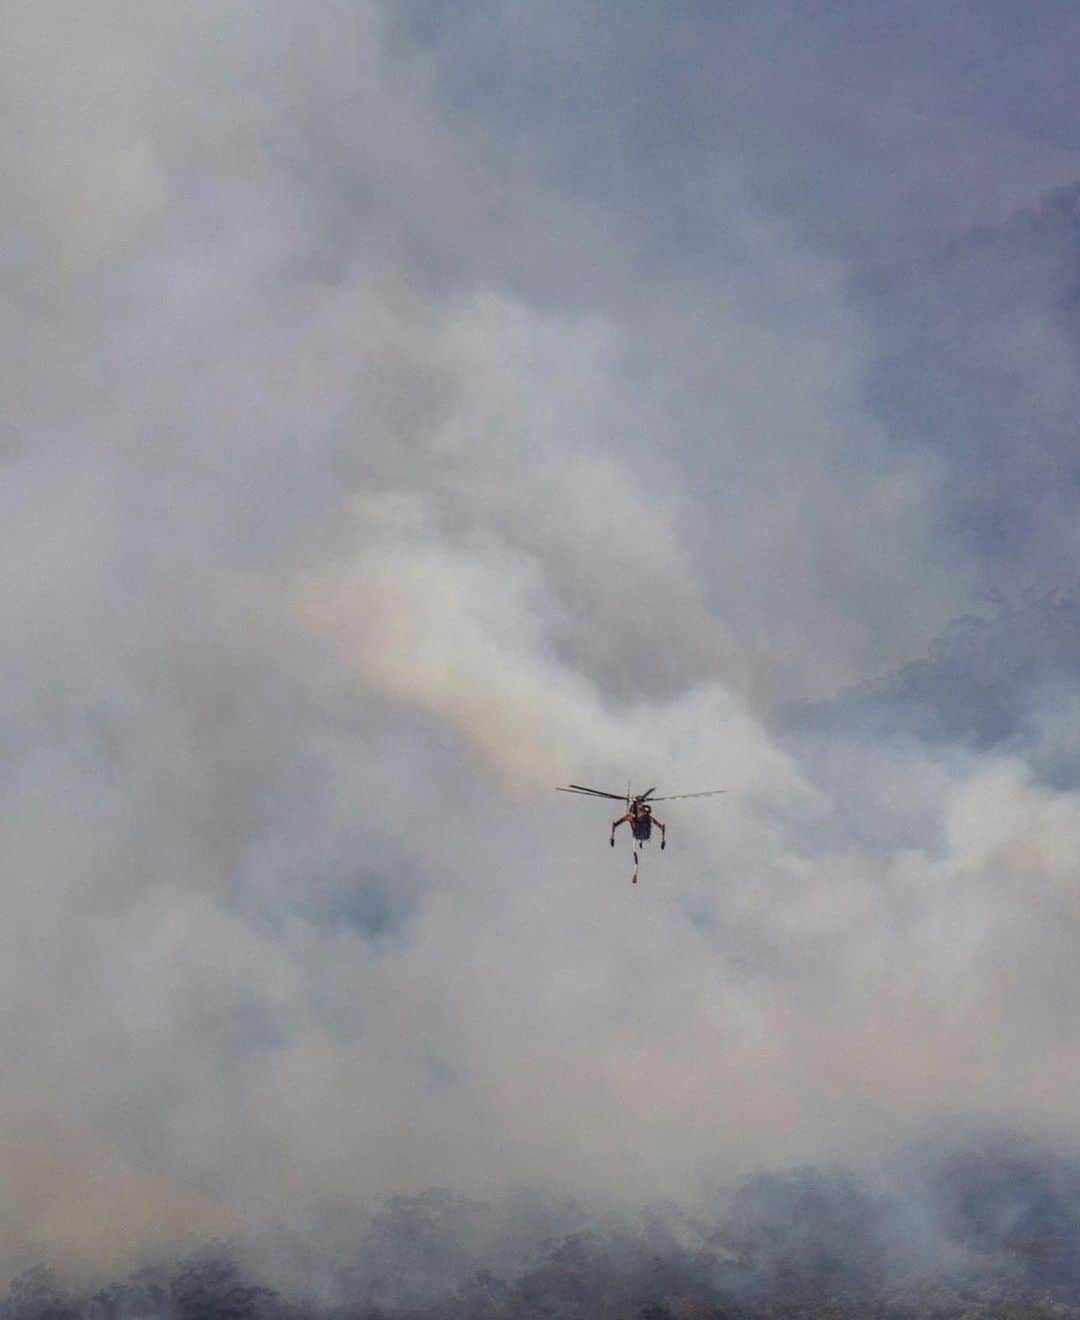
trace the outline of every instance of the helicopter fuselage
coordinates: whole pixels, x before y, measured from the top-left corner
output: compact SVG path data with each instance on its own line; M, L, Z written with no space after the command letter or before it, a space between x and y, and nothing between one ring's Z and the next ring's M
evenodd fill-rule
M578 784L559 787L556 791L571 793L623 803L627 807L624 815L612 821L610 831L609 843L614 848L616 831L623 823L629 823L634 843L634 869L632 880L636 885L637 879L638 852L637 845L650 839L654 823L659 827L661 837L660 848L666 849L666 823L652 815L653 803L679 799L712 796L725 790L710 790L698 793L667 795L654 799L655 788L650 788L644 793L632 795L628 784L626 795L601 790Z
M636 810L632 808L627 816L634 838L639 841L648 841L651 836L653 819L650 811Z

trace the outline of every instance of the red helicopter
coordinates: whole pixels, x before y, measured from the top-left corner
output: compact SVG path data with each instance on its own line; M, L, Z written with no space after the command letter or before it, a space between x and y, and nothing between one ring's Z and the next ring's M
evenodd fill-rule
M633 841L634 869L631 882L637 884L639 856L638 845L646 842L650 839L653 826L658 826L661 833L661 850L666 849L666 824L652 815L652 805L657 802L717 795L727 791L723 789L653 798L655 786L640 794L631 795L629 785L625 794L617 794L577 785L572 785L555 790L625 802L626 813L612 822L609 843L614 847L616 830L622 823L629 823Z

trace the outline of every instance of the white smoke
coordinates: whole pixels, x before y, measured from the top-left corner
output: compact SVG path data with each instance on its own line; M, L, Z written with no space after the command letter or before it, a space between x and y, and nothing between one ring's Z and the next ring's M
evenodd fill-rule
M324 1208L442 1183L478 1192L523 1185L622 1205L657 1195L689 1196L756 1164L874 1151L941 1113L1068 1128L1079 1059L1071 1020L1076 795L1040 786L1021 762L858 741L802 762L763 727L760 711L775 697L828 688L913 654L965 600L978 567L934 528L935 464L893 446L860 398L863 332L843 295L844 265L821 259L734 183L710 199L739 253L679 271L642 247L639 210L550 177L540 147L507 154L499 131L442 99L438 70L377 5L135 5L4 7L5 163L4 452L0 492L5 638L2 958L5 1266L44 1256L93 1270L176 1236L305 1226ZM627 776L671 794L724 786L727 797L666 806L670 848L650 851L634 891L625 844L611 854L604 806L553 795L567 778L621 790Z

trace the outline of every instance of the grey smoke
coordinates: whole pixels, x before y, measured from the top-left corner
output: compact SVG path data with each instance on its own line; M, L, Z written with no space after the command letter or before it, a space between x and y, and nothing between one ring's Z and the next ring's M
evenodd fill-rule
M1073 552L1064 515L1021 537L972 537L961 493L989 462L940 393L933 437L918 432L897 360L910 346L857 280L939 233L997 219L1074 168L1050 91L1032 108L1022 70L1059 58L1067 14L1038 26L996 7L975 24L987 59L1024 37L997 99L936 41L929 9L886 57L874 37L883 9L816 28L783 3L739 11L462 6L455 19L424 6L116 3L4 8L2 397L11 458L0 469L5 681L3 688L3 1187L5 1269L44 1259L98 1274L187 1235L308 1235L340 1209L441 1184L478 1199L522 1188L619 1212L659 1195L693 1203L764 1164L868 1160L945 1118L1069 1137L1079 1054L1073 1021L1076 783L1046 768L1063 756L1057 694L1028 694L1024 745L882 739L868 727L808 749L768 723L777 701L826 695L905 664L999 584L1014 592ZM628 774L677 792L726 785L727 799L671 806L669 851L649 857L637 893L600 810L554 798L561 779L621 785ZM1035 295L1012 339L993 321L978 348L1017 364L1017 406L1039 436L1074 391L1074 340ZM1049 460L1024 483L987 481L999 529L1059 481ZM932 273L903 285L936 327ZM947 383L965 418L982 416L959 371ZM867 137L842 147L855 108Z

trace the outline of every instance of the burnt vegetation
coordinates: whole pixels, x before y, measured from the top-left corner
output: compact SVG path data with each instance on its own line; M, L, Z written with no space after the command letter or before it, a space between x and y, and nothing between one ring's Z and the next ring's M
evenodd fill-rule
M476 1241L476 1206L443 1192L392 1201L369 1222L349 1257L328 1268L314 1291L279 1292L248 1276L229 1246L213 1243L177 1262L145 1268L97 1290L72 1291L45 1265L26 1270L11 1282L0 1310L0 1320L556 1320L764 1320L775 1317L964 1320L1080 1316L1080 1161L1000 1140L906 1163L909 1172L877 1190L848 1172L806 1169L755 1177L742 1186L712 1219L693 1218L671 1208L642 1215L635 1230L580 1229L537 1240L498 1266Z

